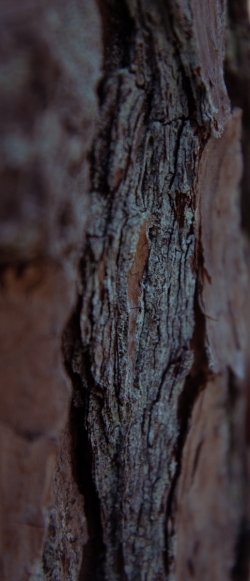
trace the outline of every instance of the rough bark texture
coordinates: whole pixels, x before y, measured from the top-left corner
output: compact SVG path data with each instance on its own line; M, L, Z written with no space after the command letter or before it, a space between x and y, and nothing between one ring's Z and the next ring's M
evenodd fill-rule
M246 512L245 378L246 330L245 318L247 279L240 226L239 185L242 171L240 110L231 111L223 74L225 43L226 3L220 1L106 0L102 3L75 0L28 6L6 5L3 10L2 108L4 117L3 146L3 227L1 231L3 323L3 387L1 419L2 442L3 538L1 573L4 581L86 581L245 580L240 571ZM52 463L61 430L65 424L69 397L62 368L62 356L73 391L68 424L62 435L56 462ZM46 494L53 471L53 494L49 502ZM78 273L78 300L75 295L77 254L80 258ZM18 496L10 481L21 491Z

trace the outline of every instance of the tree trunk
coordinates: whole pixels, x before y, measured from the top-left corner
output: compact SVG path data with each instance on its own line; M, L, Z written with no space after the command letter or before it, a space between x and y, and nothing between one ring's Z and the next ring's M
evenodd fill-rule
M1 375L2 379L1 412L2 519L1 578L5 581L211 581L248 581L247 460L246 421L248 276L246 254L247 244L241 232L240 183L242 172L240 108L232 110L224 81L226 2L218 0L104 0L39 1L18 3L14 0L0 8L3 25L0 71L2 130L1 273ZM233 68L228 55L227 78Z

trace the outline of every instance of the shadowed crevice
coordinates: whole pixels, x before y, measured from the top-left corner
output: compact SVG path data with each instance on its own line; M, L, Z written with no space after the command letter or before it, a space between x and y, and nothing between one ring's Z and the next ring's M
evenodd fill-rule
M232 570L232 581L248 581L249 577L249 565L250 543L250 526L243 520L240 530L237 541L235 553L235 563Z
M75 311L64 334L63 343L63 349L65 357L65 367L72 382L73 390L73 396L71 404L69 425L72 441L72 471L74 479L77 484L80 494L82 494L84 499L84 510L87 521L88 533L88 541L83 547L82 563L80 572L79 581L103 581L104 577L104 573L103 566L105 558L105 548L102 536L102 527L100 509L100 503L93 477L92 472L93 457L91 445L88 435L85 422L88 404L88 399L87 388L84 386L80 376L74 369L74 357L76 353L79 359L79 352L82 353L80 323L80 316L82 305L82 298L80 297ZM79 364L84 366L86 376L90 375L90 368L86 357L82 354L82 362Z
M211 374L208 365L208 360L205 343L206 339L206 321L205 316L201 309L199 301L199 292L197 283L194 301L195 327L190 346L194 354L194 361L190 372L186 378L183 389L179 397L178 404L179 435L177 440L175 453L176 471L172 481L168 497L165 524L165 544L164 561L165 571L168 576L173 565L173 563L170 558L171 550L171 542L175 533L175 516L177 508L176 503L176 495L178 480L181 473L182 463L182 456L185 443L189 428L190 420L195 402L200 392L204 389Z

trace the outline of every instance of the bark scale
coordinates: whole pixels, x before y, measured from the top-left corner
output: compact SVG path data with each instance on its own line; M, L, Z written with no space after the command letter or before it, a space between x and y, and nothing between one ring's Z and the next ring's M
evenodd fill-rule
M34 378L39 376L41 336L51 354L47 332L57 350L53 358L59 359L61 333L64 363L73 388L68 426L62 437L53 478L54 492L46 522L47 499L34 502L37 510L45 509L34 549L29 537L25 537L30 556L21 553L19 562L3 550L2 579L43 581L104 580L112 581L219 580L239 579L237 553L246 504L245 382L246 324L245 320L247 276L240 225L239 190L242 168L240 145L241 111L231 111L223 74L226 2L129 0L81 3L73 0L69 3L40 4L24 23L16 25L13 13L7 15L8 47L29 40L24 59L30 59L31 45L38 60L38 86L42 78L44 100L41 110L36 102L29 135L10 137L24 139L28 158L11 159L17 149L3 141L12 191L20 203L31 203L26 185L39 167L50 186L48 198L41 194L35 202L36 221L29 209L30 223L22 223L20 216L12 220L21 231L3 239L3 282L20 277L27 300L26 275L38 260L48 263L55 280L44 301L57 316L57 343L50 327L53 318L49 310L47 331L38 325L36 311L30 315L38 338L25 331L38 355L33 368L26 357L24 364ZM47 401L36 400L29 414L35 420L31 430L22 411L22 428L12 414L12 395L5 421L15 435L18 429L28 449L45 442L56 447L65 415L57 408L50 422L34 432L37 421L34 409L47 419L53 406L51 398L38 383L35 393ZM13 518L9 519L6 486L3 499L10 534L23 535ZM29 465L19 475L28 494L37 491L37 483L24 483L29 473ZM41 94L28 75L23 81L26 94ZM56 377L50 388L57 403L63 390ZM22 394L21 410L28 398L11 376L14 391ZM24 526L32 524L26 514L31 498L24 499ZM46 450L43 461L39 456L39 469L44 471L50 454ZM30 284L37 302L42 282ZM10 82L13 106L19 108L20 97L15 95ZM74 276L78 286L76 306L70 316L75 291ZM60 275L70 297L66 307ZM22 178L17 191L14 162ZM20 125L30 112L30 107L17 118ZM45 373L54 366L44 361L41 366ZM25 240L34 225L35 238ZM19 307L26 322L30 312L28 303L27 314ZM39 477L44 496L45 476ZM71 216L78 214L77 228ZM62 407L67 411L67 396ZM14 457L10 447L7 457ZM32 194L37 191L33 181Z

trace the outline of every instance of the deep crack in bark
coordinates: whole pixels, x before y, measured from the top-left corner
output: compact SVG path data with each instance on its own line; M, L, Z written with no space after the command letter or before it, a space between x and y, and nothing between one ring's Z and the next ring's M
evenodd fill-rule
M175 534L176 496L177 487L182 465L182 454L188 431L193 408L196 400L199 394L205 387L208 380L211 376L211 372L208 366L208 359L206 349L206 318L200 307L199 298L199 284L197 280L194 302L195 325L192 339L190 345L194 354L193 364L190 372L186 378L182 392L179 396L178 407L179 435L176 444L175 452L176 470L173 478L168 496L166 513L165 528L165 546L164 557L165 571L168 576L174 564L170 556L173 552L171 542ZM197 455L196 457L196 466L197 464ZM198 449L197 454L201 451Z
M80 493L84 499L84 508L87 521L88 531L88 542L83 546L82 563L80 574L79 581L103 581L104 577L104 572L103 565L105 558L105 548L102 536L102 527L100 509L100 504L93 476L93 455L89 438L86 426L86 418L88 403L87 382L84 386L81 375L75 370L79 364L79 371L83 369L90 386L93 380L90 376L90 366L87 353L83 353L82 347L80 325L80 316L82 305L82 297L79 297L78 303L74 313L65 331L63 341L63 347L65 358L65 366L72 382L73 394L71 405L69 427L72 440L72 472ZM74 357L75 353L77 357L77 365L74 365ZM82 360L79 362L80 356Z

